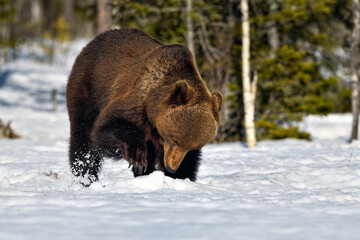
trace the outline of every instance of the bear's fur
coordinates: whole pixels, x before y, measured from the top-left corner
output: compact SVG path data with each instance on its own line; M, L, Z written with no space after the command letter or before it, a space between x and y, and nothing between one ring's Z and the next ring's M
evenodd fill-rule
M88 184L97 180L103 157L110 157L116 159L124 158L131 165L134 176L146 175L156 170L163 171L167 176L195 181L200 159L201 147L211 140L215 134L217 129L222 98L221 94L215 90L212 94L202 80L194 64L192 55L186 47L177 44L166 45L137 29L126 28L126 29L108 31L99 35L86 46L77 58L70 75L67 87L67 103L71 129L69 158L71 169L74 175L84 177L89 180Z

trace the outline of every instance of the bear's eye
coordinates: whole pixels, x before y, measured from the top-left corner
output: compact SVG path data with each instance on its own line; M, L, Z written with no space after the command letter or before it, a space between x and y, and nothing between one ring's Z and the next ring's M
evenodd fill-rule
M179 145L177 141L174 139L172 139L172 140L175 145Z

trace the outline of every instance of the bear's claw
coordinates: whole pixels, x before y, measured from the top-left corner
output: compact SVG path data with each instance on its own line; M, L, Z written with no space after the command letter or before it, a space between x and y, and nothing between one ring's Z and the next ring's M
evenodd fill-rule
M147 149L145 144L144 146L140 147L132 146L128 146L125 150L124 157L129 163L128 169L129 168L133 165L133 170L134 174L139 175L141 175L147 171L147 158L146 160L147 154Z
M133 170L135 174L140 175L146 172L147 170L147 162L146 160L144 165L144 163L140 163L136 162L133 161ZM131 166L131 165L132 164L128 165Z
M138 174L142 174L143 172L143 167L141 165L137 167L137 172Z

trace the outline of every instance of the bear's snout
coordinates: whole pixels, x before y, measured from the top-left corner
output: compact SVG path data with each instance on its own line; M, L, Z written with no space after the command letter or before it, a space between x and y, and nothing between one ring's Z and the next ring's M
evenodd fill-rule
M171 173L175 173L181 164L184 158L188 151L188 150L183 148L176 145L165 142L164 145L164 164L167 171Z

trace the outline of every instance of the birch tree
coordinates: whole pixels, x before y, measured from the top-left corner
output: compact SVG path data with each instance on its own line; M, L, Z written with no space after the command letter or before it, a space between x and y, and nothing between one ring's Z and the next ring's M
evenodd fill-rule
M192 0L186 0L186 40L187 46L190 50L192 53L194 57L194 61L196 59L195 50L194 36L193 25L192 17L191 17L193 5L192 2Z
M256 144L255 126L254 121L255 106L255 102L256 84L257 78L256 73L253 82L251 82L250 77L250 30L249 21L248 4L247 0L241 0L242 22L242 73L243 81L242 79L243 87L243 95L245 115L245 124L247 144L249 148L254 147Z
M358 91L359 83L358 66L358 62L359 54L358 56L359 46L358 48L360 37L360 22L359 1L357 0L352 0L353 23L354 24L351 41L351 47L350 51L351 57L351 68L352 76L351 74L352 96L352 112L353 116L352 129L350 138L350 142L353 140L358 138L358 132L359 110L359 89Z

